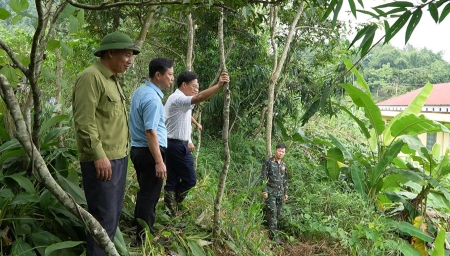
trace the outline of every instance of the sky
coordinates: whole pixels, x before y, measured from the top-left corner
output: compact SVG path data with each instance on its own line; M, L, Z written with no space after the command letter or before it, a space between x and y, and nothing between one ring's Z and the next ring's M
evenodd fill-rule
M443 58L450 63L450 43L446 40L446 36L450 30L450 15L446 17L442 23L436 24L430 15L426 7L419 23L416 27L409 40L408 43L416 48L421 49L425 47L436 53L440 51L444 52ZM350 8L346 0L338 17L339 20L344 21L351 21L355 25L360 23L364 23L368 21L374 21L370 16L357 12L357 19L354 18L350 11ZM391 39L390 43L396 47L401 48L405 47L405 33L408 23L406 23L404 27ZM374 0L366 0L364 2L365 10L370 10L369 7L377 6L392 1ZM374 42L375 42L384 34L384 30L377 30ZM391 27L396 18L388 20ZM422 2L420 1L409 1L417 4ZM353 38L354 34L349 36L350 42ZM357 9L361 9L356 0ZM441 13L443 7L441 7L438 12Z

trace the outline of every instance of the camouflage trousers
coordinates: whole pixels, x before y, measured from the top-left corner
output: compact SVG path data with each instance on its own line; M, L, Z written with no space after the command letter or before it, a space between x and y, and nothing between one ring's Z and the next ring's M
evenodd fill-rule
M269 191L268 197L265 201L265 209L264 207L265 220L269 230L269 236L273 239L277 239L278 221L280 214L283 202L283 195L279 195L275 193L270 193Z

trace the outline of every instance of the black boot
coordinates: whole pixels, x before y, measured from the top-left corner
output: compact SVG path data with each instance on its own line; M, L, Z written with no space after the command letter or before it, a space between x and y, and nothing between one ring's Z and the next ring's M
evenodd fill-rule
M171 217L175 217L177 213L178 209L177 208L176 194L175 191L166 191L165 189L164 196L164 201L167 214Z
M189 191L185 191L183 192L177 191L176 194L176 201L179 205L180 204L183 202L187 195Z

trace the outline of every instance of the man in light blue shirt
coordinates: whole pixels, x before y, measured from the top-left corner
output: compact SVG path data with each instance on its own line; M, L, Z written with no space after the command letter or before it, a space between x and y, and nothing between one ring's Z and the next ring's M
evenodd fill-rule
M156 58L151 61L149 67L149 81L135 90L132 97L130 109L131 157L136 172L139 188L137 195L135 210L135 220L139 218L145 221L149 227L152 234L156 234L153 226L156 216L156 205L159 198L165 176L166 178L165 151L167 144L167 134L164 115L164 108L161 100L163 96L162 90L170 87L174 80L173 71L173 61L163 58ZM144 228L136 221L136 241L138 244L142 243L143 236L142 232Z

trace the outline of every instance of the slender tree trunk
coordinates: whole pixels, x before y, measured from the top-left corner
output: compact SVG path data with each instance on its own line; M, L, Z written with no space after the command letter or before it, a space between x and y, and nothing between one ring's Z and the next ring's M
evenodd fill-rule
M73 214L83 221L84 224L88 230L108 255L119 255L113 243L109 238L106 232L97 220L90 214L75 202L73 198L60 187L58 183L54 180L49 171L44 160L41 155L38 149L32 142L31 138L28 133L17 99L14 94L11 86L6 79L6 77L0 74L0 88L2 92L2 97L11 113L17 130L17 139L21 144L33 162L37 172L40 178L40 182L54 195L57 200Z
M190 71L193 71L193 59L194 45L195 27L191 12L190 14L189 12L188 19L188 44L187 48L186 65L186 69Z
M272 154L271 150L272 130L273 122L274 96L274 92L275 86L280 75L289 51L290 45L291 42L296 29L296 26L300 17L303 12L304 2L302 1L299 6L295 17L293 21L290 26L289 33L287 37L283 52L279 61L278 60L276 52L277 48L275 43L273 40L272 46L274 49L274 66L273 71L269 79L268 102L267 116L266 127L266 157L270 157ZM270 13L275 17L272 17L271 21L271 30L275 31L276 19L276 12L275 10ZM271 37L274 37L275 32L271 33ZM271 8L276 8L275 6Z
M224 122L222 132L222 140L224 155L224 164L220 176L218 187L218 192L216 196L214 207L214 219L213 238L216 246L218 241L219 236L220 224L220 214L221 204L224 193L226 182L227 175L231 159L230 155L229 144L229 123L230 105L231 99L229 85L228 83L223 86L224 101L223 116ZM223 27L224 19L224 13L222 9L220 19L218 25L218 31L219 47L221 66L223 67L223 71L227 72L225 60Z
M146 36L151 25L153 20L153 16L155 11L157 7L155 4L154 6L150 6L145 18L145 20L141 27L140 34L138 38L135 42L135 45L141 49L146 38Z
M194 160L194 169L197 169L197 166L200 149L201 146L202 134L200 130L198 130L197 142L195 155ZM199 124L201 124L202 110L203 109L199 108L198 113L198 117L196 119Z

